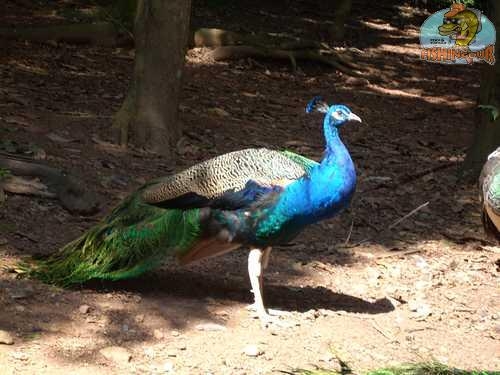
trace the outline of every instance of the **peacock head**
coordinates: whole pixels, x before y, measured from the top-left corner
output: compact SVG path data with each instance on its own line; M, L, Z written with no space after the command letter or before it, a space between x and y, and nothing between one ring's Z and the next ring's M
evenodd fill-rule
M306 106L306 113L310 113L313 111L317 111L325 114L324 122L325 126L339 128L344 124L349 121L353 121L362 122L361 118L352 112L348 107L344 105L336 104L329 106L321 97L317 96L312 99Z

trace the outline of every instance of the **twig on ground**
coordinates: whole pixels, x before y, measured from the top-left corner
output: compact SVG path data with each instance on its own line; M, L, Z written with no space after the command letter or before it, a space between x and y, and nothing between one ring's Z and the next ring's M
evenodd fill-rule
M413 250L401 251L390 251L390 253L385 253L379 256L374 257L377 259L382 259L396 256L400 256L405 255L403 256L410 255L420 253L423 251L420 249L411 249Z
M38 243L39 241L36 239L25 233L20 231L17 231L13 233L23 238L25 238L34 243Z
M387 333L378 325L376 321L372 319L370 322L372 326L375 330L381 334L390 341L396 341L396 338L393 336Z
M392 188L401 186L401 185L409 183L421 178L432 173L458 165L458 162L449 162L432 167L426 169L415 173L410 175L404 176L392 182L382 182L378 184L373 187L363 190L362 193L370 191L377 190L381 188Z
M355 219L351 218L351 223L349 231L346 239L344 243L344 246L348 246L352 233L353 230L354 220Z
M353 248L372 240L380 236L387 231L391 230L392 229L415 214L420 210L424 208L429 205L430 201L427 201L411 211L407 214L400 218L395 221L386 228L383 229L377 232L377 233L354 244L353 245L345 246L347 248Z

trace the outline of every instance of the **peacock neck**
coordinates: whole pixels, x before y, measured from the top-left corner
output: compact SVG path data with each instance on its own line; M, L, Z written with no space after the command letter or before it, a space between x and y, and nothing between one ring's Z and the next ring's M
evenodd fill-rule
M268 215L260 221L256 232L257 238L268 240L273 237L277 240L289 239L301 230L304 226L333 216L348 205L355 190L356 180L355 168L348 151L340 139L337 128L332 126L325 120L324 133L326 141L326 152L320 164L312 169L308 175L287 186L275 204L269 208Z
M325 116L323 128L326 143L324 156L320 164L326 167L354 169L353 162L347 149L341 140L339 135L339 131L337 127L331 125L329 120L330 116Z

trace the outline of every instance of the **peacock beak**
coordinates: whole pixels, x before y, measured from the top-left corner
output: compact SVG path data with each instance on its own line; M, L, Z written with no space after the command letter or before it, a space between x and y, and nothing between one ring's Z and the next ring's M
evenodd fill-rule
M348 116L348 121L354 121L362 123L362 121L360 117L353 113L350 113L349 118Z

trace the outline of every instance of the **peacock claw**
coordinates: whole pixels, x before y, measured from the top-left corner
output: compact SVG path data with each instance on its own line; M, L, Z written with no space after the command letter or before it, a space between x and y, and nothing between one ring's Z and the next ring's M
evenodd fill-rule
M272 316L284 316L291 315L291 313L287 311L280 310L274 309L266 309L266 314ZM259 310L256 306L254 302L253 304L247 305L246 308L249 311L256 312ZM257 314L254 316L258 316Z

